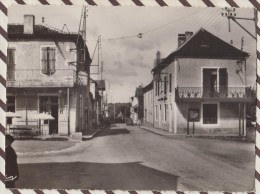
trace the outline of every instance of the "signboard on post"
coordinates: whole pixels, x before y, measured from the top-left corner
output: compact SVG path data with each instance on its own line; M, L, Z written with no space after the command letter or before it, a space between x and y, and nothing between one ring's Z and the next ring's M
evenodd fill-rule
M189 115L188 113L189 119L189 121L194 122L198 122L200 120L199 113L199 109L189 109Z

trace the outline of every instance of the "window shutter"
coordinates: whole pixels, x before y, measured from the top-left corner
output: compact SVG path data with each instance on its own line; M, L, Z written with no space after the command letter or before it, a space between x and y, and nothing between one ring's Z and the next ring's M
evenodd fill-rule
M169 91L171 94L172 90L172 74L170 72L169 77Z
M47 74L48 73L47 66L47 47L43 47L45 48L42 48L41 52L42 54L41 58L42 64L42 70L41 68L42 73Z
M55 62L56 58L55 60L56 56L55 57L56 52L55 54L56 49L54 48L49 48L49 66L50 70L49 68L50 74L54 74L55 72Z
M219 88L220 96L225 97L227 97L228 87L228 77L227 68L220 68L219 71Z
M7 52L7 64L10 65L15 65L15 60L14 62L15 55L14 57L15 51L15 49L8 49Z

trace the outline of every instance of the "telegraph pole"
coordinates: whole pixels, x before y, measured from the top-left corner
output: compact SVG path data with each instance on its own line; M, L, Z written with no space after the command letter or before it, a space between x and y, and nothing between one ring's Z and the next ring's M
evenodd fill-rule
M241 24L236 20L250 20L255 22L255 27L257 24L257 12L258 11L254 10L254 18L237 17L236 10L235 8L231 8L225 7L222 12L221 15L225 17L227 17L228 21L228 25L229 31L230 33L231 29L230 20L234 21L234 22L250 35L252 37L255 39L256 39L256 27L255 30L255 35L254 35L250 32Z

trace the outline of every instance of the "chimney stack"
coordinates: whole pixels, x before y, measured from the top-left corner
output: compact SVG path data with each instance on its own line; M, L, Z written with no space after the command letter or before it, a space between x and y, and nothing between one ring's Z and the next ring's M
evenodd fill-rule
M154 67L158 65L161 61L161 55L160 51L157 51L156 56L156 58L154 62Z
M35 20L35 16L33 15L24 15L24 34L33 34L34 32Z
M184 41L187 41L193 34L193 32L187 31L185 33L186 40Z
M178 34L178 47L179 47L186 41L186 37L185 34Z
M179 47L189 39L190 39L190 38L193 34L193 32L187 31L186 30L185 34L178 34L178 47Z

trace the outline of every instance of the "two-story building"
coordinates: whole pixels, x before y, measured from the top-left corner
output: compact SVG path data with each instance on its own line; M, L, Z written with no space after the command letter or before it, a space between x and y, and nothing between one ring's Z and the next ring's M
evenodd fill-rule
M154 77L153 87L154 93L154 127L159 128L175 133L185 133L189 134L196 133L229 133L245 135L246 125L246 105L251 99L251 94L250 89L247 85L246 59L249 57L249 54L238 49L232 45L222 40L204 29L201 29L194 34L191 32L187 32L178 36L178 48L167 56L163 61L152 70Z
M67 33L43 25L35 25L35 17L32 15L24 15L24 24L8 24L7 81L7 111L17 112L23 117L19 119L14 119L12 124L19 125L40 125L39 120L32 119L34 114L41 113L48 113L55 119L48 121L46 120L41 123L46 134L60 134L69 135L78 132L84 133L91 125L90 103L89 88L87 84L87 77L91 61L87 47L81 35L76 33Z

